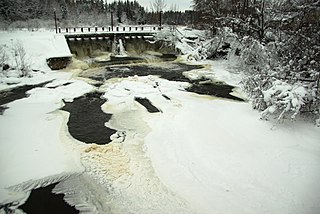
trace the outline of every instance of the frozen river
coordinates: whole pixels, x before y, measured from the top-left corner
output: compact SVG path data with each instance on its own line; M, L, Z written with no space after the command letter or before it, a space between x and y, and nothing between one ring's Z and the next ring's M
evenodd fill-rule
M316 185L320 175L319 154L320 148L317 142L320 137L317 128L303 122L292 124L279 124L276 129L267 121L261 121L257 112L253 111L248 103L244 102L239 89L230 85L236 85L239 79L222 61L202 63L204 65L190 65L175 61L160 61L149 63L109 65L103 68L74 69L46 76L45 80L51 82L28 91L28 97L8 103L0 119L1 131L2 153L1 169L4 174L2 178L2 204L8 208L17 208L12 202L24 203L27 199L30 190L58 182L52 192L64 194L67 202L83 213L209 213L313 213L319 209L319 190Z

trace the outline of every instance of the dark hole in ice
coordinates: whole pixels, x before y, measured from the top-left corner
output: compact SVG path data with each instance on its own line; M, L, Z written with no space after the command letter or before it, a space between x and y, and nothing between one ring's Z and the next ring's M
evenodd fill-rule
M94 143L102 145L111 142L110 136L117 132L114 130L105 126L105 123L111 120L112 114L107 114L102 111L101 106L107 101L102 98L102 93L94 92L85 95L81 97L77 98L72 102L66 102L64 107L61 109L70 112L69 122L67 123L70 134L76 139L82 142L87 143Z
M3 115L4 111L9 108L6 106L0 106L0 115Z
M0 91L0 114L1 116L7 107L3 106L4 105L19 99L21 99L29 96L28 95L26 92L34 88L41 87L51 82L52 81L47 81L42 83L34 85L25 85L21 86L6 90Z
M172 99L167 96L168 95L162 94L162 95L163 97L168 100L170 100Z
M159 58L163 59L161 60L169 61L173 61L177 59L177 56L174 54L162 54Z
M142 105L146 108L148 112L152 113L156 113L161 111L157 108L146 98L135 97L134 100L135 98L135 102L136 101Z
M57 183L47 186L32 190L30 195L25 204L22 205L18 208L29 214L55 214L59 213L72 214L76 214L80 212L77 210L72 206L66 203L63 199L64 194L58 194L52 193L52 191L57 184Z
M61 85L53 86L48 87L46 88L53 89L63 86L67 86L73 83L71 82L67 82Z
M197 81L196 80L190 87L186 89L187 91L197 93L197 94L208 95L219 97L236 100L237 101L245 101L242 99L237 97L230 94L234 88L234 87L229 85L216 83L200 83Z
M200 65L191 65L180 63L172 63L173 67L168 68L164 67L157 66L139 65L130 65L114 67L106 67L106 71L105 76L106 79L115 78L122 78L136 75L140 76L155 75L159 76L170 81L174 81L187 82L192 84L191 87L187 88L187 91L205 95L208 95L231 99L238 101L243 101L243 99L237 97L230 94L235 87L229 85L218 83L214 83L209 80L204 78L197 80L191 80L182 74L184 72L196 69L200 69L204 67Z
M161 67L159 66L137 65L131 65L121 66L113 67L115 66L106 67L106 72L104 76L105 79L118 78L123 78L131 76L136 76L134 75L141 76L155 75L160 76L160 77L171 81L190 82L190 80L183 75L183 72L190 71L196 69L200 69L204 67L200 65L189 65L181 63L172 63L172 68ZM89 77L92 78L97 78L95 77Z

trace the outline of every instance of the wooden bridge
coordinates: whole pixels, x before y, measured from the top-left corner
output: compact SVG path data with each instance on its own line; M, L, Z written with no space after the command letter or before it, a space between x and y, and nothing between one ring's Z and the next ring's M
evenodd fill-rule
M64 35L67 40L87 40L98 39L96 40L105 39L112 39L116 37L119 38L134 38L153 39L154 35L161 31L162 27L158 26L144 25L139 26L118 26L96 27L84 27L62 28L56 28L56 32Z

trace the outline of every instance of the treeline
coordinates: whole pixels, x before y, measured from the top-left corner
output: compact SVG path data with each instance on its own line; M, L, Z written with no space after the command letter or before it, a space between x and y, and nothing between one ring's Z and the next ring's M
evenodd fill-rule
M196 23L199 28L210 29L211 36L219 38L220 45L226 42L231 44L231 55L235 56L232 60L237 61L241 69L247 73L246 77L243 81L243 86L251 98L254 107L262 111L262 117L267 118L275 114L279 121L285 118L294 119L296 115L320 115L320 17L320 0L298 0L294 1L288 0L271 1L265 0L194 0L197 17ZM212 56L220 48L212 48ZM320 127L320 116L317 123Z
M33 27L38 27L46 21L50 23L52 28L53 13L56 12L59 26L63 27L68 26L81 26L85 25L94 26L105 26L111 24L111 16L113 16L114 24L159 24L160 20L160 16L159 12L149 12L135 0L130 0L116 1L111 3L101 0L2 0L0 3L0 20L3 25L16 25L16 27L24 27L22 25L27 22ZM187 24L191 23L190 14L178 11L167 11L162 14L162 24Z

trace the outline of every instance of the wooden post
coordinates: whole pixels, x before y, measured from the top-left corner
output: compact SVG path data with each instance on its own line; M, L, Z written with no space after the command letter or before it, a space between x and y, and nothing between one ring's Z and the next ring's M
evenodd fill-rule
M162 24L162 17L163 11L160 11L159 16L159 24L161 30Z
M54 8L54 17L55 25L56 35L58 33L57 22L56 11Z
M113 18L113 11L111 11L111 28L113 32L114 21Z

